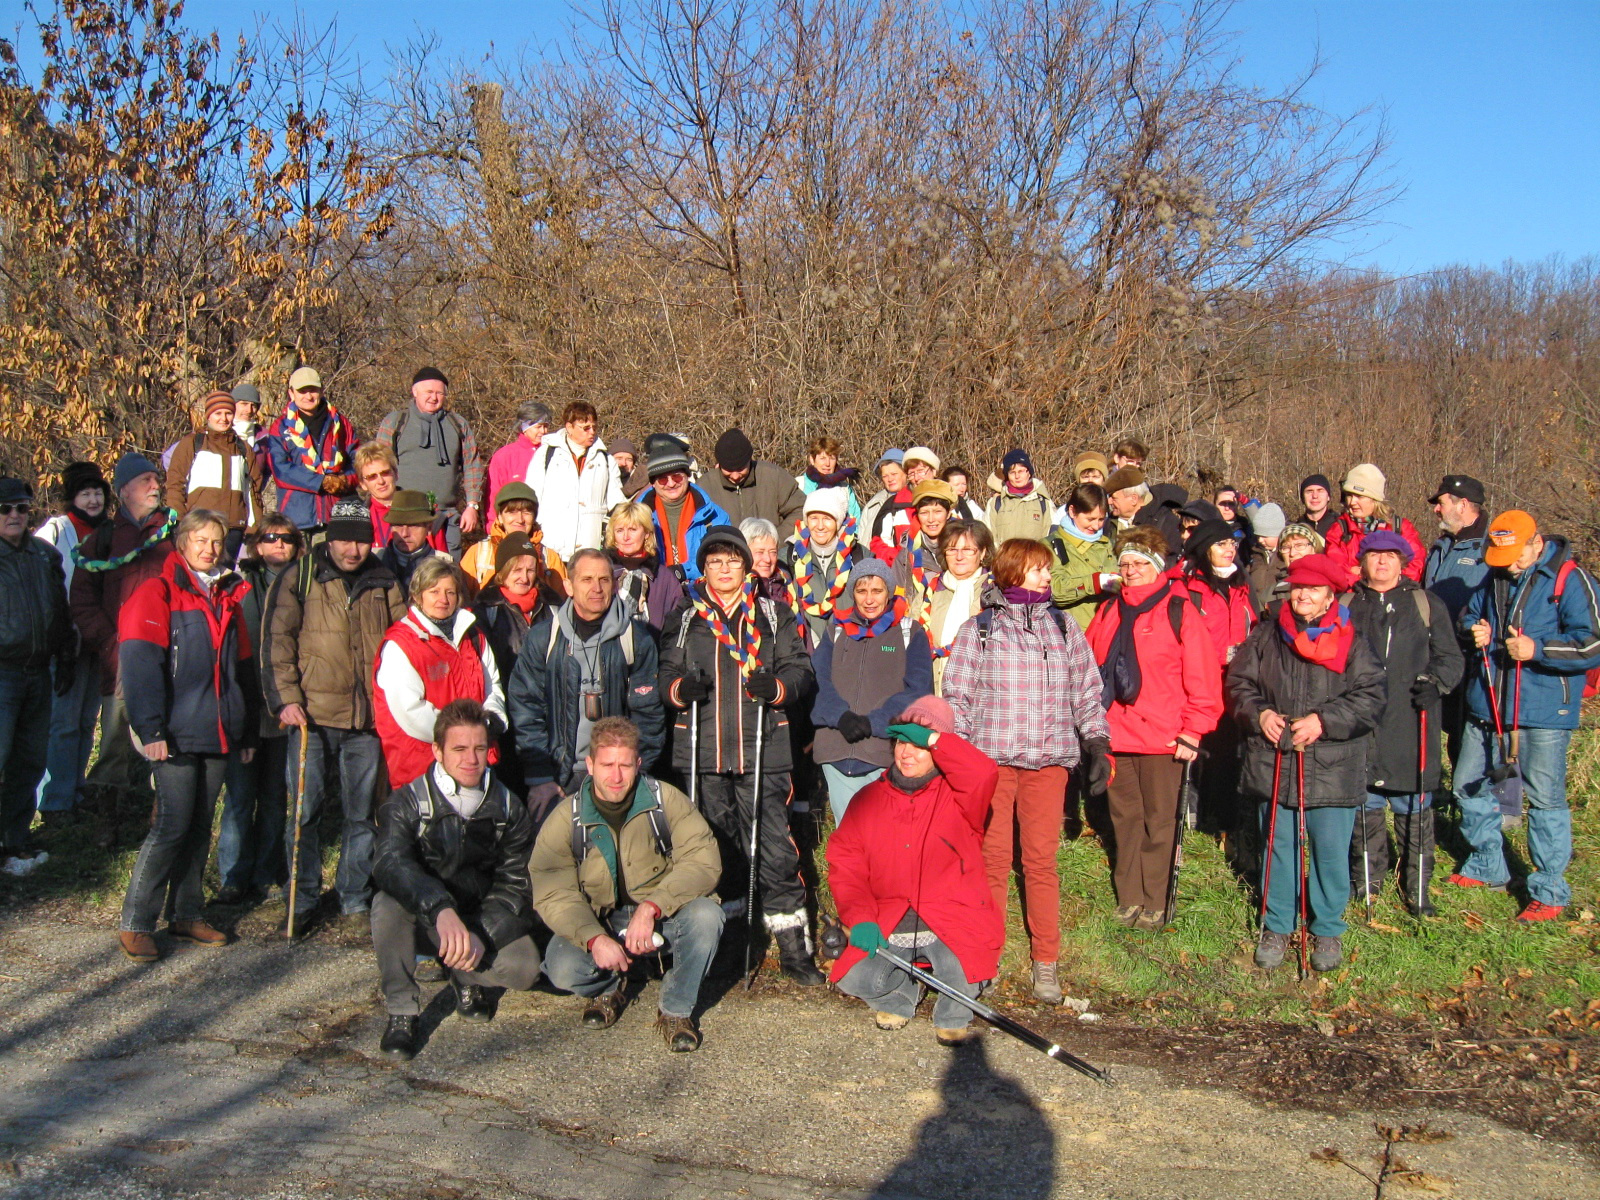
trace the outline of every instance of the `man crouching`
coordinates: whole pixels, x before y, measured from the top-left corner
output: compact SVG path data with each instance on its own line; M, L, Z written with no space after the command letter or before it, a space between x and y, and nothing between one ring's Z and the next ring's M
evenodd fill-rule
M722 931L724 913L713 892L721 872L720 854L710 827L679 790L641 773L639 730L625 718L607 717L593 723L586 762L587 778L544 820L529 863L537 914L554 934L546 950L545 968L551 985L587 998L581 1023L595 1029L614 1025L626 1003L621 985L633 958L667 948L674 958L662 981L657 1027L673 1052L694 1051L702 1042L693 1014Z
M435 722L433 740L434 768L390 795L379 808L371 927L389 1021L380 1046L383 1053L407 1061L417 1052L421 996L415 975L418 933L448 968L459 1017L482 1021L492 1020L494 1005L484 988L530 989L539 976L540 958L530 935L533 926L528 861L535 831L524 805L488 774L490 737L485 712L478 702L462 698L445 705Z

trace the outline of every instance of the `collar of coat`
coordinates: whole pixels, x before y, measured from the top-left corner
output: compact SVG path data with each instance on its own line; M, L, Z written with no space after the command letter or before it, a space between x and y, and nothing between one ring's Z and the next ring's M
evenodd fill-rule
M591 778L586 777L580 786L578 797L578 820L588 831L590 839L605 860L613 881L619 878L618 859L619 850L610 825L600 813L593 797L593 783ZM641 772L636 781L630 806L623 820L623 827L640 815L659 805L654 790L648 784L646 776Z
M413 604L399 622L422 640L442 638L438 628ZM476 619L471 609L464 607L457 610L452 620L450 637L441 639L448 641L452 648L459 648Z

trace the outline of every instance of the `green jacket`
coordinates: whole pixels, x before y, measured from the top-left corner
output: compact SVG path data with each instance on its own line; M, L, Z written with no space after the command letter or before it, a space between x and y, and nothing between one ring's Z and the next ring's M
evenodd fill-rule
M997 547L1006 540L1018 538L1046 541L1052 526L1055 506L1048 492L1037 479L1033 480L1029 492L1021 496L1009 495L998 475L991 475L988 481L990 488L996 493L988 502L984 515Z
M692 900L713 894L721 873L720 853L709 825L679 789L659 782L660 807L670 830L670 859L661 855L648 813L656 806L656 791L642 774L634 791L634 799L617 840L592 801L591 780L585 779L576 794L579 820L586 830L582 863L573 858L572 796L567 797L550 812L540 829L529 862L534 909L552 932L581 948L608 931L601 921L617 906L616 861L620 852L625 887L632 900L653 902L667 918Z
M1051 534L1048 544L1054 556L1051 568L1051 591L1054 604L1070 613L1082 629L1086 630L1099 604L1107 595L1099 589L1095 576L1102 574L1116 574L1117 566L1110 533L1103 533L1099 540L1087 541L1064 532L1058 526Z

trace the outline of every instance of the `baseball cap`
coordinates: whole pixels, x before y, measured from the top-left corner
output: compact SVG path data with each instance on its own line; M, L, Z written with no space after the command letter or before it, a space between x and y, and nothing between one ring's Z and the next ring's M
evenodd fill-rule
M1520 510L1509 510L1498 515L1489 523L1487 538L1489 545L1485 548L1484 562L1491 567L1500 568L1511 566L1520 555L1525 545L1538 533L1537 524L1532 515Z
M311 367L300 367L293 372L289 378L288 385L291 390L300 390L311 387L322 389L323 385L319 372Z

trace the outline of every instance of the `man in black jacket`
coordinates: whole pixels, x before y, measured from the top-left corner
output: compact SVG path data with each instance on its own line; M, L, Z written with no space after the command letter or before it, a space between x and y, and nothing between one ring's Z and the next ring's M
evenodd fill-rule
M417 1052L421 994L415 977L418 934L436 952L449 972L459 1017L482 1021L492 1020L494 1004L483 988L529 989L540 975L540 957L530 935L533 925L528 860L536 830L523 805L488 773L489 728L481 704L464 698L447 704L434 723L434 768L388 797L379 810L371 929L389 1020L380 1047L384 1054L407 1061Z

